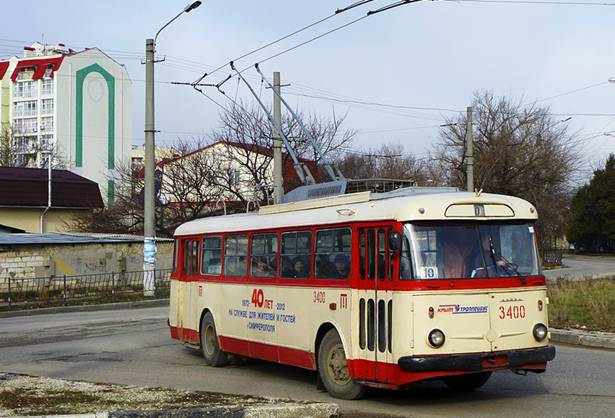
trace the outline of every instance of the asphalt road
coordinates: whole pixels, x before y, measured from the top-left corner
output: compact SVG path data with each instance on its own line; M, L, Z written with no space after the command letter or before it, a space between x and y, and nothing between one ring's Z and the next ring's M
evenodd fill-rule
M585 277L590 277L595 278L605 276L615 275L615 257L611 256L590 256L570 255L563 258L563 263L566 267L558 269L548 270L544 271L545 276L549 279L554 279L558 277L566 277L574 279L581 279Z
M327 394L315 389L315 372L258 361L218 369L207 367L198 353L169 338L166 322L167 307L129 310L86 312L0 319L0 371L100 382L155 386L324 401L333 401ZM558 346L558 354L546 374L518 376L508 372L496 373L482 389L471 394L458 395L438 383L424 384L402 392L377 391L362 401L337 401L344 411L382 416L469 417L532 417L536 416L571 417L598 417L615 416L615 352Z

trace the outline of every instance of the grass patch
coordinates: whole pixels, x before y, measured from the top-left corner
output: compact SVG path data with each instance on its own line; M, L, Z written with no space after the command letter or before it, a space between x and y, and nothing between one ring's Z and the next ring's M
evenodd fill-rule
M583 328L611 332L615 332L615 277L610 278L573 280L561 278L554 282L549 283L547 292L549 297L549 321L552 326L558 328Z

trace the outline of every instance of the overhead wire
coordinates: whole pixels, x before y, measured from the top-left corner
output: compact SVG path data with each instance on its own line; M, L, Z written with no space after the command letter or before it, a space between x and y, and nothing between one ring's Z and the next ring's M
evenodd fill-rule
M329 30L306 40L267 57L258 61L256 64L262 64L270 60L292 51L315 41L359 22L377 13L396 7L408 4L419 2L425 0L402 0L395 3L385 6L373 11L369 11L364 15ZM253 64L238 71L240 74L253 67ZM356 5L361 5L367 3L367 1L362 2L357 2ZM231 79L237 75L230 75ZM198 84L202 79L202 78L198 81L194 83Z
M333 13L289 33L266 44L245 53L231 60L235 62L261 51L282 41L331 19L339 14L373 1L374 0L360 0L344 8L338 9ZM229 64L227 62L209 71L211 72L205 74L194 82L194 84L200 83L205 77L213 74L224 68Z
M590 2L568 1L555 0L551 1L545 0L443 0L441 1L454 2L465 2L488 3L507 4L540 5L563 5L586 6L615 6L615 3L611 2Z
M587 90L600 86L611 83L615 82L615 81L611 81L612 79L607 80L596 83L564 92L551 96L535 100L531 103L538 103L544 101L550 100L568 95Z
M363 100L355 99L339 99L330 97L297 93L291 93L287 92L286 94L289 95L305 97L316 99L319 99L341 103L350 103L367 105L371 105L379 107L414 110L440 111L453 112L458 113L465 112L465 110L454 109L450 108L434 107L413 106L390 104L372 101Z

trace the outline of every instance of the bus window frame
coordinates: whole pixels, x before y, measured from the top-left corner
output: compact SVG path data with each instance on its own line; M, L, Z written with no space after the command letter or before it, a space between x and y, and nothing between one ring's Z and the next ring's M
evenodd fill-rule
M179 263L177 271L174 272L178 277L180 281L194 281L200 274L200 260L202 247L201 244L201 235L196 236L192 235L190 236L185 236L180 239L179 258L181 261L181 269ZM187 253L189 256L193 255L193 246L195 242L197 246L196 263L196 271L191 271L192 265L188 266L187 263L188 259L186 257Z
M341 282L346 282L351 280L355 271L354 266L356 256L354 256L355 249L354 242L355 237L354 228L350 225L339 226L337 225L323 225L325 226L315 227L314 229L312 253L313 255L312 265L313 277L318 282L326 281ZM347 229L350 233L350 258L348 261L348 275L344 278L316 277L316 267L317 257L316 248L318 241L318 232L329 231L338 229Z
M315 228L304 228L302 229L298 229L280 230L278 243L279 245L278 253L279 261L278 265L279 269L279 273L278 275L281 284L289 284L298 283L303 284L309 282L314 279L314 271L313 267L314 261L314 249L315 251L314 242L314 232ZM306 232L310 234L310 253L309 251L310 262L308 266L309 270L308 277L302 278L284 277L282 270L282 242L284 234L293 233L306 233Z
M251 282L265 284L277 284L277 278L279 277L280 261L280 230L257 230L248 232L248 270L247 272L249 281ZM260 277L252 275L252 241L254 235L266 235L269 234L275 234L277 239L276 266L273 276L267 277Z
M369 221L352 223L352 227L354 232L353 245L353 255L355 250L357 254L356 258L352 264L357 276L353 276L352 286L362 289L372 289L376 287L375 280L379 282L377 285L379 289L393 289L399 286L399 277L401 256L401 252L392 252L389 247L388 239L388 235L390 231L402 233L403 229L403 223L391 220L385 221ZM376 231L382 228L385 232L384 240L385 244L385 254L388 250L389 265L385 267L385 278L381 279L371 278L369 278L369 256L368 258L369 244L368 231L371 229ZM364 277L361 276L361 253L360 231L364 231L365 239L364 258ZM375 241L377 243L377 232Z
M173 257L172 264L172 274L174 274L178 272L178 268L179 250L179 239L174 239Z
M214 236L221 236L223 241L222 250L222 273L218 275L204 275L199 271L197 275L192 275L188 278L183 269L177 272L179 279L185 281L203 281L221 283L235 283L240 284L253 283L294 287L304 286L330 288L347 288L360 283L359 270L359 256L354 254L359 250L359 238L358 227L380 227L398 229L394 221L386 222L371 222L367 223L357 222L348 222L333 224L298 227L282 227L274 229L240 230L242 231L222 232L218 231L179 237L181 244L179 249L180 253L180 260L183 260L183 241L197 240L201 243L203 238ZM229 236L248 235L248 264L251 256L251 244L252 234L265 234L267 233L276 233L278 237L277 270L275 277L261 278L250 276L249 264L245 275L239 276L229 276L225 275L226 240ZM314 270L316 243L316 235L318 231L330 229L349 229L351 234L351 248L348 278L322 278L316 279ZM310 274L309 278L287 278L281 277L281 235L288 232L311 232L311 238L310 255L311 259ZM202 256L202 244L199 244L199 270ZM394 272L398 271L397 265Z
M219 278L223 276L224 270L224 238L224 234L220 233L214 234L208 234L200 236L201 248L200 261L199 276L206 277ZM211 274L203 272L203 255L205 250L204 245L204 240L210 238L220 238L221 245L220 252L220 266L221 270L219 274Z
M251 232L247 231L235 231L228 233L223 233L223 255L224 259L222 265L222 273L219 277L221 282L230 283L234 281L240 282L242 283L246 282L249 276L250 251L251 241ZM239 236L243 236L244 234L247 238L247 246L246 265L246 269L245 274L241 275L226 275L226 242L229 237Z
M403 237L406 225L431 226L451 225L455 226L464 225L476 225L478 235L481 225L516 225L531 224L534 228L535 239L533 244L539 273L521 276L525 280L544 277L541 264L541 259L539 250L539 237L537 233L537 222L531 219L517 218L512 219L502 219L480 220L469 219L465 220L423 220L400 222ZM410 236L407 243L410 245L410 256L412 277L408 279L403 279L399 278L400 268L397 272L397 280L403 283L413 282L421 286L434 285L441 286L441 283L455 283L462 287L466 281L472 289L472 283L482 282L491 283L504 283L509 282L513 284L503 286L506 287L520 287L516 282L520 282L518 276L481 277L467 278L469 277L451 278L418 278L416 275L415 257L412 238Z

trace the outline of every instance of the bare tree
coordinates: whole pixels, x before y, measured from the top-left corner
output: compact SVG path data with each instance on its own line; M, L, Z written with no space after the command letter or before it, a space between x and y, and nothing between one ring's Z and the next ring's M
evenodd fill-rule
M486 192L498 193L522 197L536 205L540 213L543 236L553 237L562 236L565 230L564 221L571 188L571 180L578 167L578 153L575 135L569 133L566 124L551 117L548 109L512 101L506 97L496 98L492 92L475 93L473 106L474 112L473 122L475 187ZM440 134L441 140L433 153L437 164L431 170L440 177L439 182L465 189L466 179L464 139L466 134L466 118L464 114L447 120L447 126L443 127Z
M12 131L9 127L5 126L0 132L0 166L15 167L20 167L26 165L26 160L19 158L18 151L15 142L14 136Z
M362 151L347 151L338 162L338 166L343 173L349 178L359 179L376 178L382 178L404 180L412 180L418 185L424 185L428 184L427 167L424 160L404 151L403 145L397 144L382 144L380 147Z
M222 188L242 202L247 200L266 201L272 195L272 168L273 130L266 116L259 108L239 103L228 108L220 114L221 126L212 133L211 142L222 140L227 141L230 147L224 148L224 155L219 155L215 158L214 181ZM307 117L299 112L296 113L321 148L322 152L334 160L353 139L355 131L351 129L343 129L345 116L338 118L334 114L331 119L311 115ZM282 129L289 141L290 145L302 162L307 163L311 171L318 171L319 157L305 136L299 123L289 114L282 114ZM283 165L287 174L284 179L284 189L288 191L300 185L298 179L294 174L293 163L287 152L283 148ZM240 166L242 171L249 174L238 184L233 177L228 175L228 166L231 161L233 166ZM247 188L254 192L246 194Z

